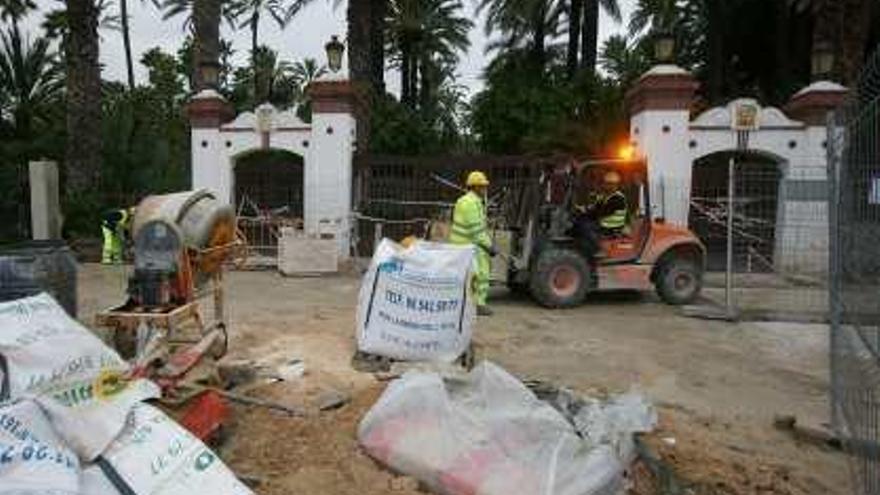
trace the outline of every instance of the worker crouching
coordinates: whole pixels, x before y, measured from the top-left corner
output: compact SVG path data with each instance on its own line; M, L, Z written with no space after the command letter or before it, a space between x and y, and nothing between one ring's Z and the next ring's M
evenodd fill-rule
M453 213L453 222L448 241L453 244L463 245L472 244L474 248L476 269L474 275L473 290L477 305L477 315L488 316L493 313L487 305L491 270L490 258L495 256L497 252L493 245L487 229L486 214L484 200L489 185L489 181L485 174L479 171L474 171L469 174L466 181L467 193L461 196L456 202Z
M133 216L133 208L127 209L116 209L107 211L103 214L101 223L103 239L102 264L122 264L125 244L125 239L130 227L131 220Z

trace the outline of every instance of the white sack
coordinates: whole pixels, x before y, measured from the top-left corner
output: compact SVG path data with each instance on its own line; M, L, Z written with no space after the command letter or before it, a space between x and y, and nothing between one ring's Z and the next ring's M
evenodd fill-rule
M251 490L241 483L218 456L193 435L155 407L145 404L139 404L134 407L124 430L101 456L129 486L137 495L189 495L200 494L223 495L251 495Z
M77 321L69 317L51 297L45 294L0 304L0 354L5 362L8 376L8 396L13 399L28 397L36 399L44 409L58 434L83 461L90 461L106 448L122 429L129 411L133 405L145 399L159 397L160 391L152 382L142 379L130 381L124 377L129 365L116 353Z
M80 466L76 455L63 444L53 430L48 419L37 404L29 400L20 400L0 406L0 495L73 495L78 493Z
M598 442L577 435L571 423L549 404L540 400L518 380L494 364L483 362L463 380L445 379L436 373L410 372L390 384L379 400L359 424L358 441L372 457L397 471L417 478L439 493L454 495L476 494L485 495L616 495L623 487L623 473L629 458L622 457L619 439L631 439L633 432L651 430L654 424L616 419L601 423L614 431L603 431L604 441Z
M408 249L384 238L375 251L369 268L363 279L359 297L357 324L358 349L364 352L402 360L452 362L466 350L470 343L475 307L470 288L473 259L473 247L425 242L417 242Z

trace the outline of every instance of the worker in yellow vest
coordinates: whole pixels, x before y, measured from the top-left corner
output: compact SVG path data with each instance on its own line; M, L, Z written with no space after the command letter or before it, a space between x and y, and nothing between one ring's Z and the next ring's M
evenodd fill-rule
M130 228L130 224L134 211L133 207L128 209L116 209L107 211L103 214L101 223L103 238L102 264L122 264L126 237Z
M496 256L497 252L488 233L484 200L489 184L489 180L483 172L473 171L468 175L466 180L467 192L458 199L455 205L453 213L453 223L449 237L449 243L462 245L469 244L474 246L476 265L474 276L473 291L477 306L477 314L483 316L490 316L492 312L487 304L490 276L490 257Z
M584 205L575 205L574 231L576 239L589 256L603 257L598 240L603 236L619 234L626 227L628 220L628 203L626 195L621 191L621 177L619 173L612 170L604 174L601 188L599 192L591 195Z

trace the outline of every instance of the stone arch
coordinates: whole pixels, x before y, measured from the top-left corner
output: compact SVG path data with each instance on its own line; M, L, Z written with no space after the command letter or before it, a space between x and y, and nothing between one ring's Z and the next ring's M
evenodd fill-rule
M286 149L274 148L256 148L241 152L231 158L233 173L233 197L235 206L239 211L252 210L260 211L270 210L283 216L301 219L304 213L304 157Z
M734 227L736 231L734 269L744 272L765 272L774 270L777 254L777 240L781 238L779 227L784 224L784 179L787 173L788 163L786 159L776 154L761 150L750 150L743 152L729 149L709 153L694 160L692 166L688 225L703 241L707 249L707 265L710 270L722 270L726 261L726 230L728 190L728 165L731 159L735 158L735 204Z

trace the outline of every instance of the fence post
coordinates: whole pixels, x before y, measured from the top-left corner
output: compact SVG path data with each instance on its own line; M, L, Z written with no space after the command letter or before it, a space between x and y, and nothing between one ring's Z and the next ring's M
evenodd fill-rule
M58 169L56 161L33 161L29 163L29 178L31 217L31 231L33 240L48 240L61 238L61 226L62 222L59 195L59 186Z
M734 314L733 305L733 241L734 209L735 181L735 154L729 159L728 168L728 183L727 218L726 261L725 284L725 303L726 315L731 318Z
M828 112L826 120L826 145L828 197L829 237L829 293L828 297L829 305L829 353L831 425L834 431L839 432L841 424L837 405L840 399L840 380L838 364L838 338L841 322L840 292L841 288L840 244L840 207L839 203L840 195L839 185L840 175L839 151L838 146L834 112Z

